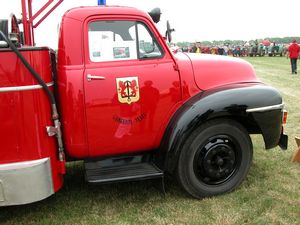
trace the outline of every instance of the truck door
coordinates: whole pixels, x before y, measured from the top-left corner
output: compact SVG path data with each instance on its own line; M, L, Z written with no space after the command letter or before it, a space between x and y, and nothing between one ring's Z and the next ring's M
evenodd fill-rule
M86 116L88 135L89 155L92 157L119 154L125 154L133 152L149 150L158 147L161 128L167 122L170 112L181 99L181 94L179 78L179 73L174 68L174 61L162 44L155 37L155 30L140 21L130 20L100 20L94 19L86 23L86 45L84 81Z

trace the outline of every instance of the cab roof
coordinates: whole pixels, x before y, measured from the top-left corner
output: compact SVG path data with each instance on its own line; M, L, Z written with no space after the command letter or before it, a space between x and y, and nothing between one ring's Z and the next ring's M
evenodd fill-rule
M129 15L140 16L145 17L151 20L152 20L150 16L146 13L145 12L138 9L132 7L122 6L81 6L83 7L79 7L73 8L67 11L64 15L64 17L67 17L82 21L86 19L87 17L99 15Z

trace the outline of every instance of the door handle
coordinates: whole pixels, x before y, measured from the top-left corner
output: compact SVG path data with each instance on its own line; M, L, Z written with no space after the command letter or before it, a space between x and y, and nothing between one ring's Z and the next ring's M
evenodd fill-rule
M87 74L87 79L88 81L97 80L104 80L107 79L103 76L94 76L90 74Z

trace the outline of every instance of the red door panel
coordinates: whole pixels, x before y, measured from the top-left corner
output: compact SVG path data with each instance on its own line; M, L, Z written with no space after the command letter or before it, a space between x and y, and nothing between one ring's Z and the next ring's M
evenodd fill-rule
M181 98L178 72L173 69L173 60L157 60L135 61L124 63L114 62L114 66L90 68L86 68L84 81L85 93L85 99L89 148L90 156L99 156L133 152L156 148L155 143L155 139L160 127L166 119L168 113ZM124 89L122 98L121 88L117 89L117 81L124 81L132 79L137 81L133 88L136 88L135 97L132 94L131 86L127 84ZM88 80L87 75L99 77ZM130 102L126 102L126 95L128 96ZM138 95L139 98L134 98Z

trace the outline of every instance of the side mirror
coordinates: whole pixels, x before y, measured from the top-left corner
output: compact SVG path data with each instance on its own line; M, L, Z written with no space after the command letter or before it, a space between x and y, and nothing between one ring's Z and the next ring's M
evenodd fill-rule
M160 21L161 12L160 8L155 8L153 9L149 12L148 13L151 17L154 22L157 23Z
M172 28L171 29L169 21L167 21L167 27L166 34L165 35L169 43L170 42L172 41L172 34L170 34L176 30Z

